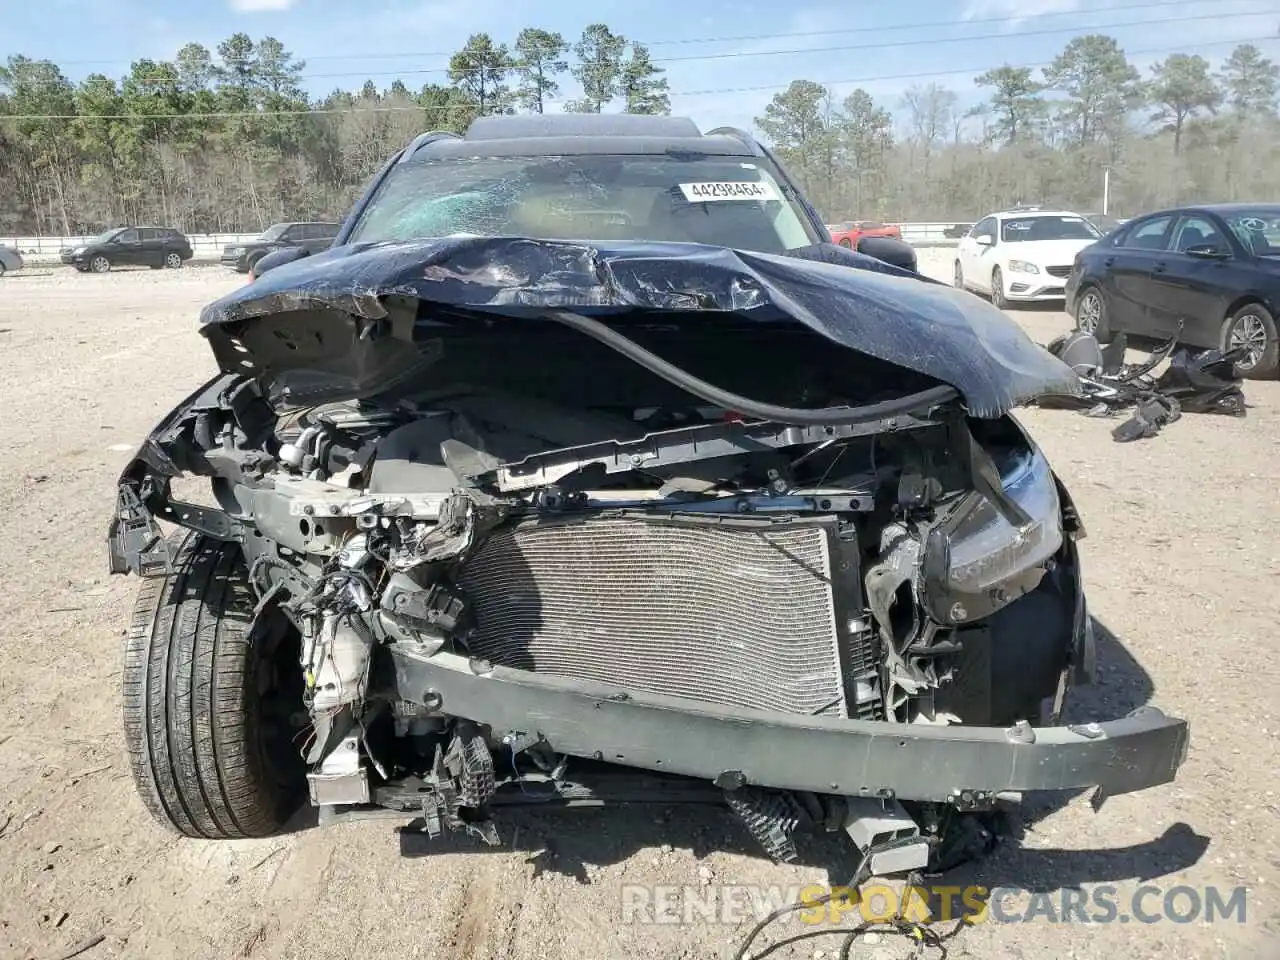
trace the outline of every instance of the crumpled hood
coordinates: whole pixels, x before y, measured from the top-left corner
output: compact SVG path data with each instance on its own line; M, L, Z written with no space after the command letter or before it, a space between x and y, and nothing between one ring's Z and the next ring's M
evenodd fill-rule
M386 297L402 297L494 315L534 317L552 308L598 317L618 316L637 310L695 314L714 324L717 314L732 313L749 320L799 322L834 343L954 386L972 415L990 419L1041 396L1079 394L1078 377L998 310L978 298L832 244L822 244L783 255L767 255L696 244L552 241L511 238L454 237L410 242L346 245L279 267L203 309L202 332L213 341L257 318L327 308L370 319L387 317ZM228 354L214 346L224 370L243 373L248 360L260 376L305 366L284 347Z

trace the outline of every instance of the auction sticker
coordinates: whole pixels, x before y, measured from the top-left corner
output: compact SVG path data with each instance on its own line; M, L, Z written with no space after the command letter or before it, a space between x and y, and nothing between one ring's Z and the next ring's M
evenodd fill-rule
M770 201L779 199L778 193L770 183L755 181L727 181L725 182L704 182L679 184L679 188L688 202L733 201Z

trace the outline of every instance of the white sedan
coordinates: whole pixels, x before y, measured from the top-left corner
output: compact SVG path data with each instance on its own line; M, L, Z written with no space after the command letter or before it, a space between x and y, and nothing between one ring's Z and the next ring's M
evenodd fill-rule
M975 224L959 243L955 261L955 286L991 296L994 306L1005 308L1014 303L1065 300L1064 288L1076 254L1103 236L1086 218L1068 211L1047 211L1036 209L1007 211L988 216Z

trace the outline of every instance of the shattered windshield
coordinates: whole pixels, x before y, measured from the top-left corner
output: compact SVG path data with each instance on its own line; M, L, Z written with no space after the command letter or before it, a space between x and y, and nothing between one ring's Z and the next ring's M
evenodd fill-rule
M435 238L459 234L526 237L549 240L690 242L768 253L780 253L821 242L762 160L750 162L728 157L602 156L439 159L404 164L389 174L347 240L352 243Z
M1256 256L1271 257L1280 257L1280 207L1270 206L1253 209L1244 209L1228 214L1224 217L1232 231L1244 246Z
M1100 231L1082 217L1074 216L1039 216L1007 220L1002 225L1002 242L1027 242L1057 240L1095 240L1101 236Z

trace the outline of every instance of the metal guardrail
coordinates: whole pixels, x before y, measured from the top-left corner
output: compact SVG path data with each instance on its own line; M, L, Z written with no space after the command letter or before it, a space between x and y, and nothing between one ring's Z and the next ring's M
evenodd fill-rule
M61 249L85 244L93 238L89 236L57 237L0 237L0 245L16 248L28 263L45 263L58 262ZM259 233L247 234L187 234L193 249L193 259L200 261L219 260L224 246L247 242L257 238Z
M0 237L0 245L17 248L27 262L34 263L58 262L61 249L85 244L93 238L85 236L63 237ZM957 224L947 222L914 222L899 224L904 241L919 247L954 245L957 241L944 235ZM218 260L225 246L248 242L260 236L256 234L188 234L196 261Z

